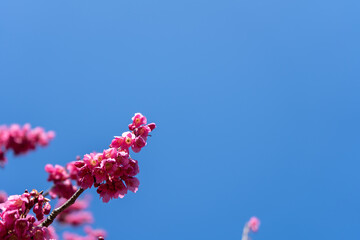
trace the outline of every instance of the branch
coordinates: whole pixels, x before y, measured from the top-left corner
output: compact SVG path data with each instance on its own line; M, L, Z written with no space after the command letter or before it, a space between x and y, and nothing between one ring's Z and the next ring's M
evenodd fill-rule
M45 197L47 196L54 186L52 186L52 187L45 191L42 195Z
M242 240L249 240L248 234L249 234L250 229L248 225L248 223L246 223L244 227L242 236Z
M48 227L54 221L58 214L59 214L74 203L75 203L76 199L83 193L85 189L79 188L73 195L73 196L66 201L63 205L53 210L53 212L48 216L46 220L42 222L39 226L42 227Z

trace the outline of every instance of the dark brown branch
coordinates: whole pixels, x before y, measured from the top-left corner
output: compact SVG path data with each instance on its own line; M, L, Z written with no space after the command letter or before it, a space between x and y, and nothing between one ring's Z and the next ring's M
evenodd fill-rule
M73 194L73 196L66 201L63 205L53 210L52 213L48 216L46 220L42 222L39 226L42 227L48 227L54 221L58 214L59 214L74 203L75 203L76 199L84 192L84 189L80 188Z

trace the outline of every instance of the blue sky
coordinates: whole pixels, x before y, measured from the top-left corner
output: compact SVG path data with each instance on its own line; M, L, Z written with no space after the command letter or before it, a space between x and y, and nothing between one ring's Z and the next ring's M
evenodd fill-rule
M102 203L93 191L92 209L96 218L95 226L105 228L111 239L137 240L144 239L241 239L242 225L253 215L258 216L262 222L259 232L253 236L253 240L268 239L360 239L359 193L360 95L359 67L360 59L360 1L323 1L248 0L116 1L0 1L0 78L1 124L26 123L55 130L58 135L49 147L16 159L12 157L0 176L0 188L12 194L19 194L26 188L45 189L49 187L43 167L47 163L65 164L76 156L106 148L114 135L122 134L135 112L141 112L158 125L146 148L134 157L140 162L140 188L138 192L106 204Z

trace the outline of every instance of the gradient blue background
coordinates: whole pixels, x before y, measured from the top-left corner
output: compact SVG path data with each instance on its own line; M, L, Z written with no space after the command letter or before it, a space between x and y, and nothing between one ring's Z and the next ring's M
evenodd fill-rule
M145 239L241 239L242 226L253 214L261 219L261 229L252 239L302 240L307 239L360 239L360 177L359 173L360 115L360 70L360 1L290 0L247 0L117 1L0 1L0 124L27 123L55 130L58 135L49 147L16 159L9 155L9 163L0 175L0 187L12 194L19 194L26 188L45 189L49 187L43 167L47 162L63 164L93 150L100 151L107 147L113 136L123 133L135 112L141 112L158 125L146 148L134 158L139 160L141 185L138 192L104 205L93 192L92 208L96 219L94 226L107 229L110 239L140 240Z

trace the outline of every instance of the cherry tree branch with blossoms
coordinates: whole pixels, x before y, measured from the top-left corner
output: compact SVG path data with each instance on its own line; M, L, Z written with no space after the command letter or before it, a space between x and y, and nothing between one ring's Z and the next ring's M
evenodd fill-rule
M91 213L84 211L88 204L82 200L76 205L74 204L79 196L87 189L94 186L103 202L107 203L112 199L123 198L129 190L135 193L138 189L140 183L136 176L139 172L138 161L131 158L129 149L136 153L146 146L149 133L155 129L155 123L147 124L147 118L140 113L136 113L128 127L129 131L115 137L108 148L101 153L93 153L87 154L83 157L69 163L65 166L46 164L45 171L49 174L48 181L53 182L53 186L45 193L34 190L30 192L26 191L21 195L13 195L8 197L6 201L0 204L0 239L58 239L55 230L51 225L55 220L62 224L66 223L76 226L93 221ZM26 125L22 128L18 125L13 125L9 128L4 126L0 127L0 163L6 164L5 152L11 149L16 155L25 153L36 148L37 145L46 146L55 135L52 131L46 133L42 128L31 129L30 125ZM89 235L85 237L70 233L64 233L63 238L67 240L104 239L106 233L102 230L94 230L89 227L85 227L85 232ZM59 198L62 204L49 214L51 210L50 200L44 197L49 194L52 199ZM36 218L29 214L31 209L35 213ZM45 215L49 216L44 220Z
M250 232L254 232L254 233L258 231L260 224L260 220L256 217L251 217L249 221L246 223L244 227L242 236L242 240L250 240L249 234Z
M45 171L49 174L47 180L53 184L46 192L33 190L29 193L26 189L23 194L7 196L5 192L0 192L0 239L16 240L20 239L29 240L33 239L38 240L58 239L55 229L52 225L55 221L59 225L81 226L92 223L94 219L91 212L85 210L89 204L88 198L78 199L85 190L94 187L104 203L108 203L111 199L122 198L130 191L137 192L140 182L136 176L139 172L138 161L130 157L130 149L135 153L140 152L142 148L146 146L149 134L157 126L153 123L147 124L147 118L140 113L136 113L128 127L129 131L125 132L120 136L115 136L108 148L99 153L95 152L83 155L83 158L79 157L74 161L69 162L66 166L46 164ZM7 162L6 153L13 150L15 156L35 150L39 146L47 146L56 134L52 131L45 132L45 130L39 127L32 129L29 123L22 127L16 123L9 127L0 125L0 166L4 167ZM64 231L63 240L98 240L106 238L106 232L101 229L92 229L89 225L83 229L87 235L83 236ZM258 231L260 223L259 218L253 217L245 224L242 235L242 240L250 240L249 235ZM53 199L59 199L57 206L51 213L50 199L45 197L49 195ZM35 216L30 214L31 210Z

